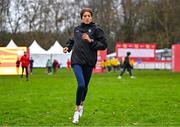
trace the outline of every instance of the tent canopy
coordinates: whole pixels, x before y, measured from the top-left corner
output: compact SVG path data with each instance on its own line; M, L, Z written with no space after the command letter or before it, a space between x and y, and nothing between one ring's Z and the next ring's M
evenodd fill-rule
M43 49L43 48L39 46L37 42L34 40L30 47L29 46L30 51L30 55L34 61L34 67L46 67L47 60L49 59L53 61L53 60L57 60L61 65L61 67L66 67L67 58L68 59L70 59L71 55L70 53L64 54L63 52L63 48L58 42L58 41L55 42L53 46L51 46L51 48L47 51Z
M116 57L116 52L110 54L108 54L107 57L108 58Z
M30 54L48 54L48 52L41 47L36 41L35 39L32 44L29 46L30 52Z
M11 48L18 47L14 42L12 39L11 39L7 46L6 47L10 48L13 47Z
M58 43L60 42L56 41L53 46L51 46L49 50L47 52L50 54L64 54L63 51L63 47Z

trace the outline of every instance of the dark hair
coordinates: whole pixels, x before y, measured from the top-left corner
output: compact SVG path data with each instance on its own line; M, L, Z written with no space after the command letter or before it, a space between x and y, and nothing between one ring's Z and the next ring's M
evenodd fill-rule
M91 15L92 17L93 15L92 9L88 8L83 8L85 9L82 9L80 13L81 18L82 20L82 17L85 12L89 12Z
M131 52L127 52L127 56L131 55Z

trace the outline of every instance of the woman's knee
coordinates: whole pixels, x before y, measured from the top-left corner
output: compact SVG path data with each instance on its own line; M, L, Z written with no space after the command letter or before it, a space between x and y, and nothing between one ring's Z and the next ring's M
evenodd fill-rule
M84 90L85 88L85 84L81 83L79 85L78 83L78 88Z

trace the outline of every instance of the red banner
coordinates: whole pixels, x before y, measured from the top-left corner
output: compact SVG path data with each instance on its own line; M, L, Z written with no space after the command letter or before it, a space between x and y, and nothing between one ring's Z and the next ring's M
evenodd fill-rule
M106 60L107 52L107 48L106 50L100 51L97 52L97 62L95 68L93 70L94 73L102 73L103 71L103 69L101 63L102 61Z
M176 44L172 46L172 71L175 72L180 72L180 44Z
M131 56L130 57L135 60L137 59L141 59L143 61L152 61L156 59L155 51L156 49L156 44L152 44L140 43L126 43L120 42L122 43L118 42L120 43L116 43L116 56L119 58L125 57L127 52L131 52Z

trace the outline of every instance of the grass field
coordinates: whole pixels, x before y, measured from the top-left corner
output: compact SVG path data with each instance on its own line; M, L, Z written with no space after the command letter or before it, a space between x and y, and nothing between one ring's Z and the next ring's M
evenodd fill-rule
M83 126L180 126L180 73L173 73L169 71L159 70L134 70L135 79L130 79L126 73L121 80L117 80L118 73L113 72L101 74L94 74L91 80L89 89L84 108L84 113L78 125ZM25 78L22 79L18 76L0 76L0 126L73 126L71 119L74 112L75 106L76 80L72 71L68 72L64 69L60 70L56 75L49 75L45 74L43 69L35 69L32 76L30 74L30 80L26 82Z

